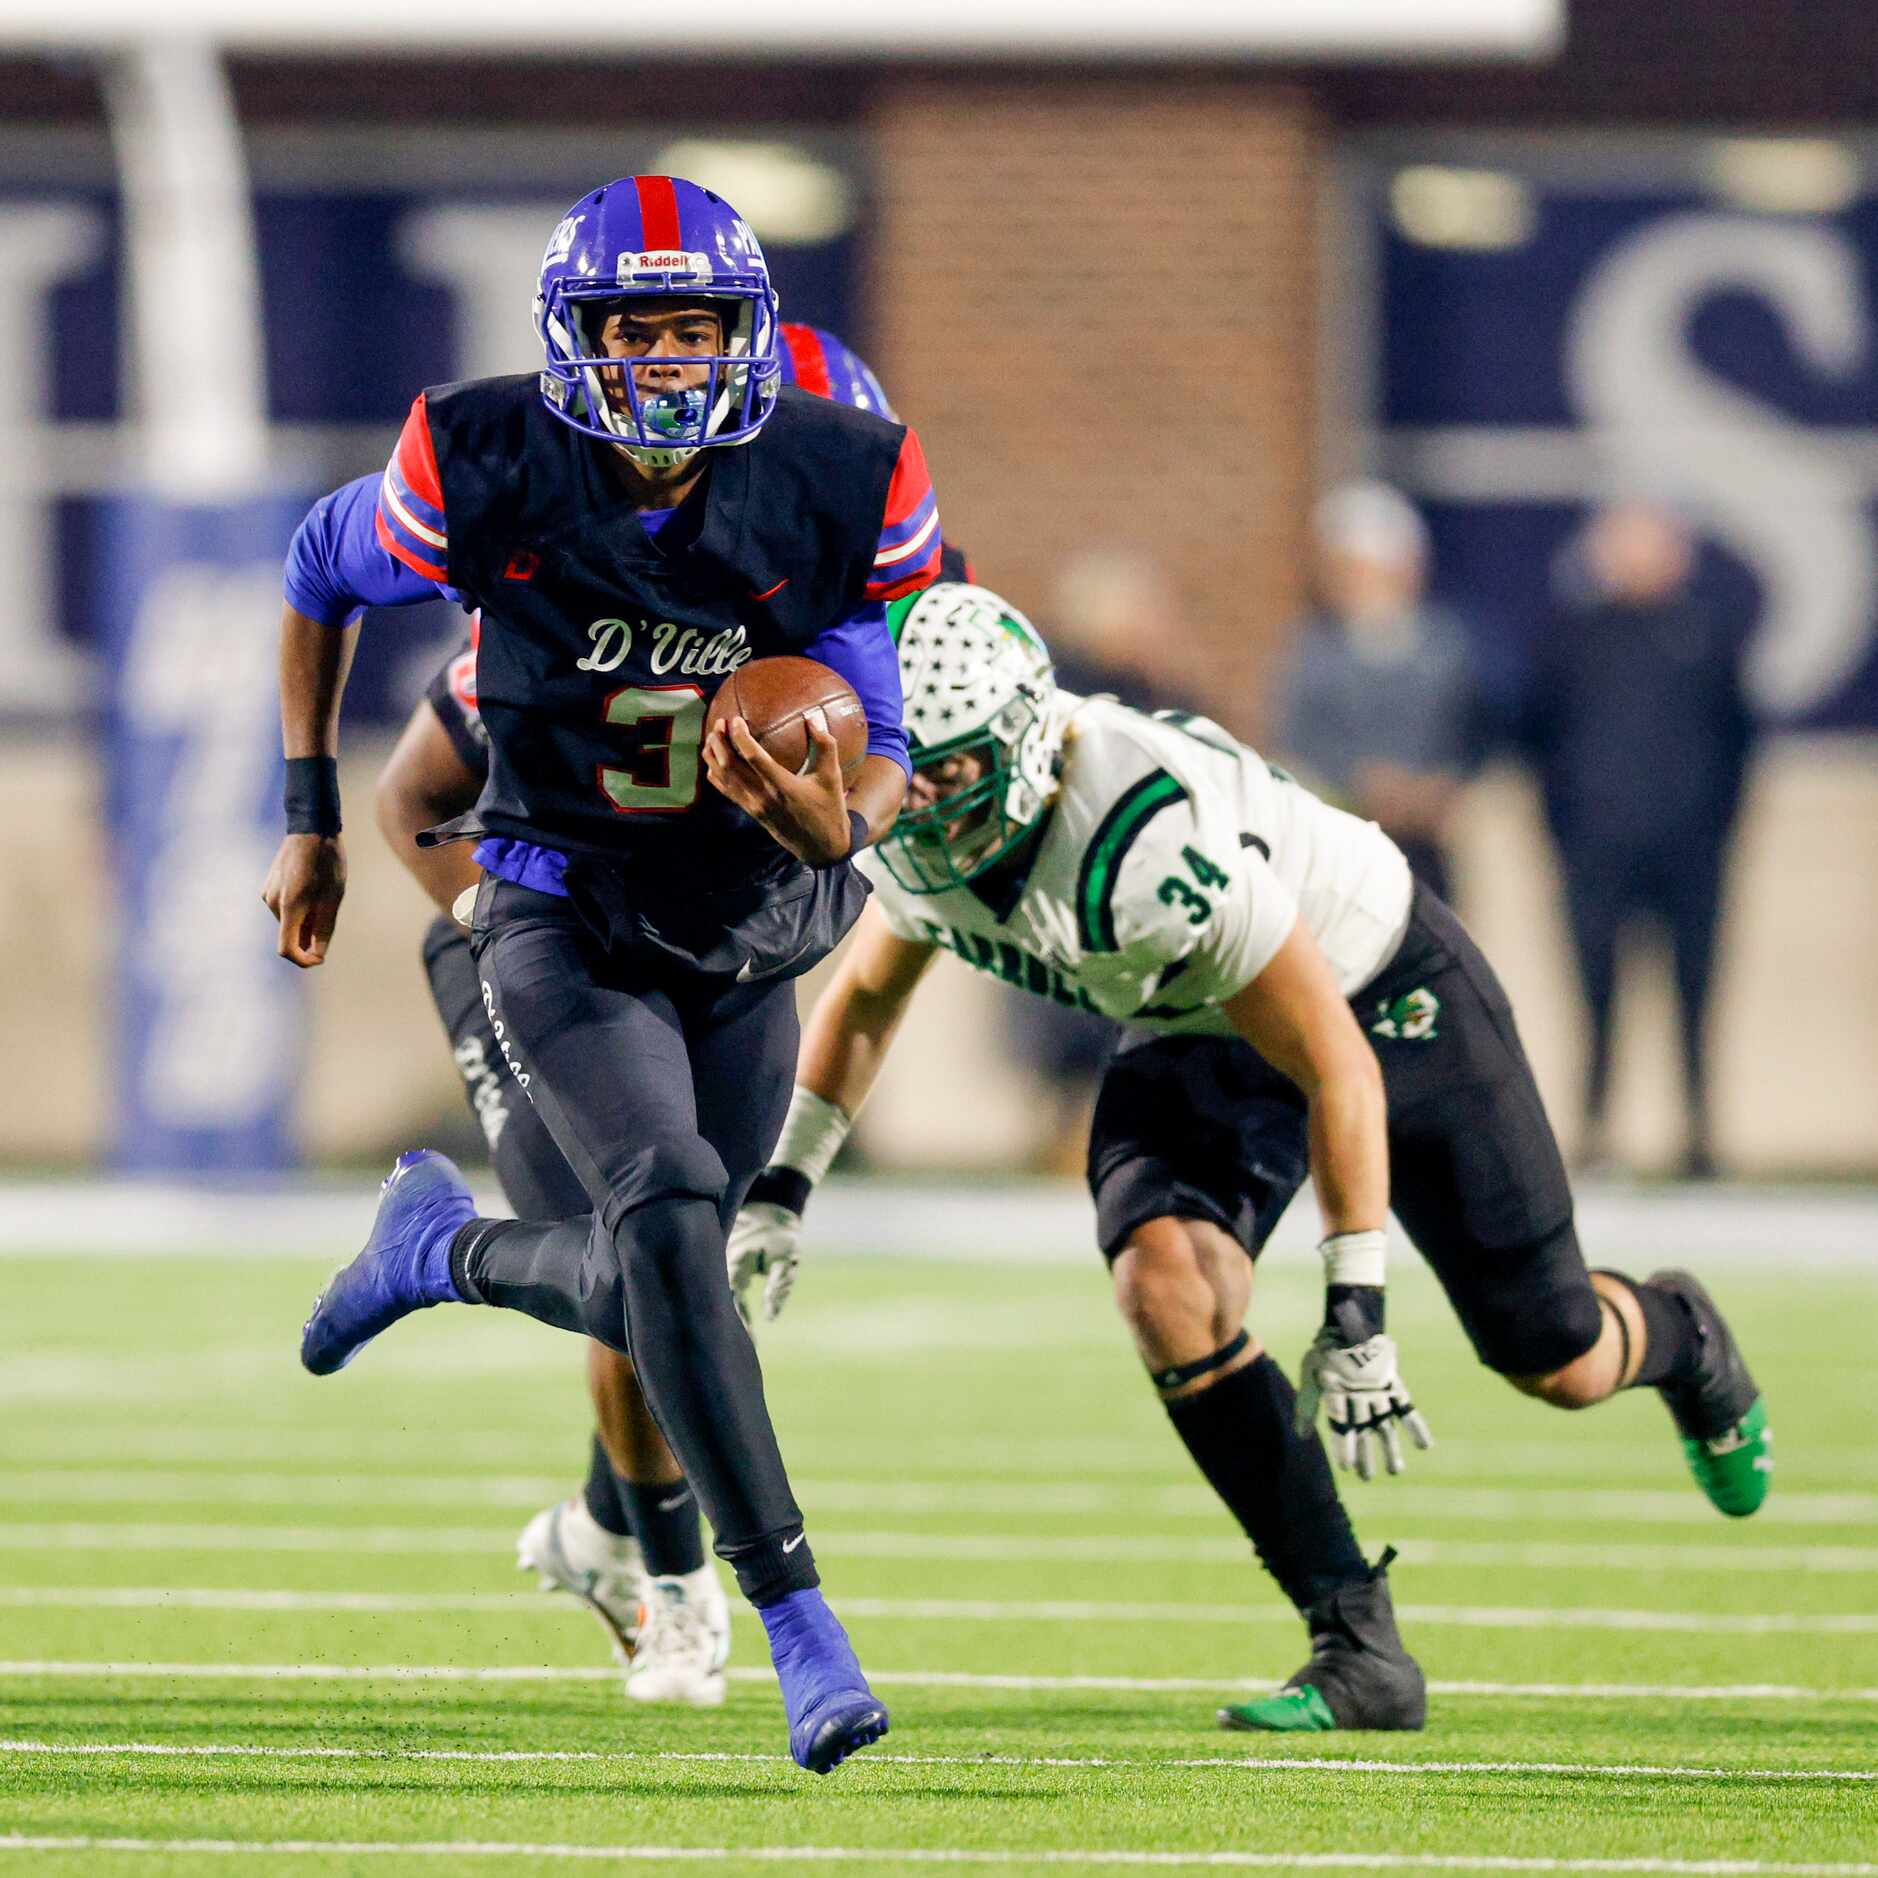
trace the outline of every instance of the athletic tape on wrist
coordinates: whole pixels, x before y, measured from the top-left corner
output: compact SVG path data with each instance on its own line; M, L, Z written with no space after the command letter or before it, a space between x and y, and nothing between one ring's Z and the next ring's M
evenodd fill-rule
M336 758L328 756L286 758L283 799L287 834L337 835L342 827Z
M771 1159L771 1170L794 1169L812 1186L824 1178L852 1126L851 1118L838 1106L799 1085L795 1086L779 1140Z
M1167 1390L1182 1386L1223 1367L1237 1357L1250 1344L1249 1332L1243 1329L1233 1339L1208 1355L1190 1362L1151 1373L1151 1379L1158 1389Z
M1386 1277L1386 1235L1381 1229L1332 1235L1321 1242L1318 1249L1324 1264L1326 1284L1383 1287Z

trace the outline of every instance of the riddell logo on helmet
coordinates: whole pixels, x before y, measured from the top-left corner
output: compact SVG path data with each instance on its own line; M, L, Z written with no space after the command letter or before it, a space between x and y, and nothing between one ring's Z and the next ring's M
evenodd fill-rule
M617 260L617 279L623 283L636 275L646 273L681 274L709 278L712 272L709 259L704 253L666 250L622 253Z

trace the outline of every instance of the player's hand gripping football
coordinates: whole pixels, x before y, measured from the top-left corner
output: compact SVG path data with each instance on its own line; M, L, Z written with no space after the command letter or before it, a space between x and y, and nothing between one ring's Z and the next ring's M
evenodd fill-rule
M766 1322L777 1319L793 1288L799 1260L802 1214L772 1201L750 1201L739 1210L728 1239L727 1256L729 1282L740 1314L747 1325L754 1324L749 1288L757 1277L767 1275L762 1298L762 1316Z
M339 835L287 834L278 849L265 882L262 897L267 907L279 920L278 954L305 970L324 963L346 886L346 863L343 839Z
M1336 1464L1368 1480L1374 1476L1374 1445L1380 1445L1388 1473L1401 1474L1405 1466L1399 1429L1405 1426L1421 1450L1431 1449L1434 1441L1423 1416L1415 1409L1399 1371L1395 1340L1384 1331L1381 1287L1339 1285L1323 1326L1304 1358L1295 1415L1296 1432L1302 1436L1313 1426L1320 1403L1324 1406L1332 1436L1331 1449Z
M760 823L784 847L811 866L825 866L845 858L853 845L836 737L812 715L803 720L813 754L807 773L794 776L759 744L741 715L707 735L703 748L710 781L722 794Z

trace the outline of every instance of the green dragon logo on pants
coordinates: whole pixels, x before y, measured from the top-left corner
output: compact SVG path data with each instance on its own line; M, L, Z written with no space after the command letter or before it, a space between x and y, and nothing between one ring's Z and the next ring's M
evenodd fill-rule
M1417 987L1391 1000L1377 1002L1377 1019L1369 1027L1372 1034L1391 1040L1416 1041L1432 1040L1437 1036L1436 1025L1440 1009L1440 1000L1425 987Z

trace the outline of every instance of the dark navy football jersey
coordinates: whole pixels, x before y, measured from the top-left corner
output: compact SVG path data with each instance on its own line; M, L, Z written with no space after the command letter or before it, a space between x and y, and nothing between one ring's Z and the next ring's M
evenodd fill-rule
M706 479L653 540L618 496L598 447L558 422L541 404L532 375L441 388L417 400L386 476L375 523L379 544L413 571L455 591L481 615L473 691L491 751L479 817L491 832L559 849L653 860L688 876L743 873L774 855L772 839L706 784L699 747L706 701L723 678L750 658L803 649L881 601L926 584L939 567L938 517L916 437L899 425L790 389L752 443L717 453Z
M480 780L488 769L488 736L481 719L476 690L476 645L480 622L472 616L469 633L434 674L426 688L426 700L465 768ZM948 540L942 545L937 581L970 583L974 578L971 562L962 550ZM863 690L864 672L851 668L846 674L859 690ZM868 714L871 731L877 714L870 708Z

